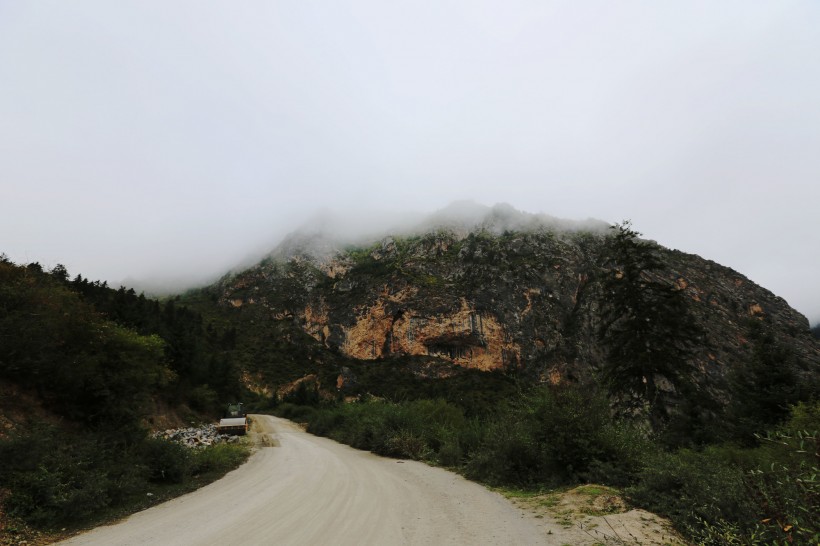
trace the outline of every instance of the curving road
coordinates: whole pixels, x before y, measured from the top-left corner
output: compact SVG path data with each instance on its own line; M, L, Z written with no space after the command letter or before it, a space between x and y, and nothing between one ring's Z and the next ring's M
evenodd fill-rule
M116 525L101 527L63 542L67 545L263 545L423 545L516 545L547 544L546 531L533 519L498 495L453 473L416 462L388 459L307 434L289 421L257 414L253 418L255 433L263 446L243 466L200 490L134 515Z

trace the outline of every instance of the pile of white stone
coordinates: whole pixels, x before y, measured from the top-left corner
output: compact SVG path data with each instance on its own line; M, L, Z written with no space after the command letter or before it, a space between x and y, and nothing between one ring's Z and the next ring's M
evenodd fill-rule
M152 434L152 438L161 438L179 443L190 448L203 448L220 443L235 443L241 440L239 436L232 435L218 434L216 424L207 424L199 427L194 427L174 429L170 429L162 431L158 431Z

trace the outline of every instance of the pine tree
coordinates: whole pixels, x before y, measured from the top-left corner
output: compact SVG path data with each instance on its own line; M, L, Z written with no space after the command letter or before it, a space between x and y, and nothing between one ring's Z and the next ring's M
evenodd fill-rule
M690 360L693 345L698 335L698 330L688 310L686 301L682 292L662 277L664 265L657 252L657 246L639 239L641 234L633 230L629 220L612 226L614 233L605 245L603 284L604 293L603 318L600 332L608 357L601 373L612 394L617 395L628 405L647 405L652 424L657 426L666 414L663 394L657 387L663 378L670 382L678 392L689 389L694 368Z
M782 343L776 338L771 320L767 318L759 319L754 318L748 320L748 337L752 347L751 357L730 372L728 378L732 394L731 403L727 409L727 416L734 439L749 445L756 444L754 434L786 420L791 412L791 407L800 402L810 401L817 396L817 383L801 379L799 370L806 367L792 348Z

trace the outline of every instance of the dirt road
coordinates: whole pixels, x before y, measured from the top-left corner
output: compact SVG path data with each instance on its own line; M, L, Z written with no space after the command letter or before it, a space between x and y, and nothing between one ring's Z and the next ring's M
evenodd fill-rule
M116 525L99 528L61 543L73 545L253 545L260 544L295 545L410 545L549 544L547 532L538 522L502 497L455 474L417 462L388 459L307 434L288 421L268 416L253 416L255 432L264 445L241 467L218 481L195 492L137 514Z

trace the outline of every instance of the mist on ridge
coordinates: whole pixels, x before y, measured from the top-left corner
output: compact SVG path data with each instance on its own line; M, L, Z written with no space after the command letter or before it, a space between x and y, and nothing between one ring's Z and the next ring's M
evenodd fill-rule
M257 241L244 246L238 241L235 246L244 249L244 254L231 263L216 259L211 264L203 265L194 272L171 272L158 269L151 275L125 277L122 284L147 294L160 296L174 294L213 283L223 275L244 270L269 257L280 260L285 260L296 254L307 255L318 261L324 261L346 247L368 245L389 236L412 236L438 230L448 230L465 237L469 232L481 229L497 234L507 231L525 231L539 229L604 232L610 224L596 219L576 220L557 218L544 213L532 213L519 210L506 203L500 203L490 206L471 200L460 200L432 213L411 211L365 210L338 210L325 208L314 213L290 230L285 229L272 236L248 235L248 241ZM219 255L214 248L215 258Z

